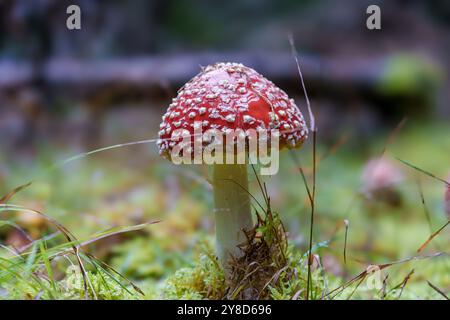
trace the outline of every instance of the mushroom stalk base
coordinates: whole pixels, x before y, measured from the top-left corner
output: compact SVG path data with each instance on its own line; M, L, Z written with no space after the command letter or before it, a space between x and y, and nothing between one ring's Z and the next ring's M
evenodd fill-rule
M243 230L249 230L253 227L250 204L250 198L248 186L247 165L243 164L214 164L213 171L213 182L216 229L217 253L226 273L228 262L231 256L237 257L241 257L243 253L237 246L245 243L247 239Z

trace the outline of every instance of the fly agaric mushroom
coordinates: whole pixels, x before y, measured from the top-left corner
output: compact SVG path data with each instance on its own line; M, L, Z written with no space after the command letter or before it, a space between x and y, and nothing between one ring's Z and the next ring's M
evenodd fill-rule
M230 131L241 130L246 133L250 128L262 134L257 136L260 144L260 137L279 130L279 148L292 148L299 147L307 137L308 131L302 114L293 100L286 93L253 69L237 63L218 63L206 67L179 90L162 119L157 143L161 155L169 159L173 159L173 153L179 145L179 129L189 136L188 147L183 149L194 157L195 153L202 153L206 148L204 140L199 145L195 144L197 137L195 131L200 127L204 133L211 129L218 130L224 135ZM213 163L212 184L214 197L217 251L219 258L225 269L230 256L239 257L243 254L239 247L247 242L245 231L251 230L253 226L248 188L247 163L227 163L223 164ZM244 139L247 148L250 137Z

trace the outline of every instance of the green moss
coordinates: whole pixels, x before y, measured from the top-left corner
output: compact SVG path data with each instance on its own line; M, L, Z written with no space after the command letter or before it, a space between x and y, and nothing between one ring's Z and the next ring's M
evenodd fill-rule
M134 279L159 278L172 273L183 265L184 261L188 260L188 257L161 248L161 244L157 241L148 237L141 237L125 242L113 248L114 257L112 259L112 264L116 266L121 273L128 277L132 277Z
M72 266L67 269L66 274L61 281L49 281L47 276L37 276L44 274L39 265L31 265L33 272L27 274L25 270L21 271L20 267L12 265L9 269L8 273L2 273L2 284L0 288L0 298L9 299L15 299L43 300L54 299L82 299L86 298L86 292L83 277L77 266ZM113 278L106 274L104 270L98 269L94 271L86 271L86 277L88 285L87 298L93 299L110 300L117 300L138 299L142 297L131 285L127 285L121 284L118 280ZM10 274L9 281L4 281L8 279L7 274Z
M167 299L233 299L231 290L226 284L223 271L217 262L214 252L211 245L212 241L200 243L198 247L199 252L192 267L184 268L177 271L167 279L162 289L162 298ZM290 245L286 253L287 262L284 268L274 273L267 285L267 289L269 293L269 299L281 300L304 299L305 297L307 278L307 267L305 259L306 255L302 255ZM311 275L312 283L310 299L320 299L324 291L326 279L323 269L315 267ZM243 287L238 289L244 292L250 288Z
M133 288L127 288L114 281L100 272L93 272L89 271L85 274L88 280L89 293L89 297L102 300L126 300L139 298L138 294L132 292ZM66 277L58 284L62 293L60 297L63 299L81 299L85 298L85 288L82 274L78 270L78 268L69 268Z
M175 272L175 274L169 277L162 289L162 298L167 299L223 299L226 287L225 284L224 274L216 259L215 254L210 241L204 241L199 245L200 251L195 260L193 267L183 268Z
M270 295L272 299L277 300L293 300L291 299L300 300L305 299L306 295L307 281L308 276L307 273L307 262L306 264L307 257L297 252L291 247L288 252L288 263L286 269L279 274L279 279L274 284L270 285ZM327 281L323 268L317 267L319 268L312 268L311 277L311 286L309 299L314 300L321 299L322 295L325 291L325 285Z

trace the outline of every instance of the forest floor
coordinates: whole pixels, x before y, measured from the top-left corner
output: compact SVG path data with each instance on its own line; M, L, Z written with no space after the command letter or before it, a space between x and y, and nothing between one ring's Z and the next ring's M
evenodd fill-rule
M200 166L175 166L157 156L155 144L106 151L56 167L52 165L72 156L73 150L40 145L33 160L18 161L12 155L0 154L0 198L4 195L0 209L0 299L70 299L91 298L106 299L219 298L225 295L221 270L214 267L214 223L211 211L212 201L207 168ZM356 148L336 136L334 147L322 144L319 132L316 207L313 243L314 254L312 287L317 289L311 299L443 299L450 291L450 234L443 203L444 183L403 163L401 159L443 179L450 173L448 123L432 123L416 125L411 121L389 142L389 132L372 138L364 148ZM285 277L286 282L278 286L269 283L269 298L278 299L304 298L304 292L310 221L310 205L297 164L287 152L282 152L279 175L264 178L270 198L272 210L278 214L288 233L288 263L301 280ZM393 205L364 195L361 177L364 165L369 159L380 156L387 145L384 156L401 172L402 179L395 187L396 200ZM307 144L300 150L293 151L301 159L307 179L311 183L311 145ZM251 191L257 200L264 201L255 176L251 173ZM426 239L443 227L428 243ZM31 181L31 185L12 191Z

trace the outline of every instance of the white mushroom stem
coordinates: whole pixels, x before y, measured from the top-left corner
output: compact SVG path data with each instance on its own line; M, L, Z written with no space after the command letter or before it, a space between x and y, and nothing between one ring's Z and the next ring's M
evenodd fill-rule
M245 243L247 239L243 230L249 230L253 227L250 204L250 198L248 186L247 164L214 164L213 172L214 205L216 228L217 254L226 272L230 256L241 257L243 253L238 246Z

